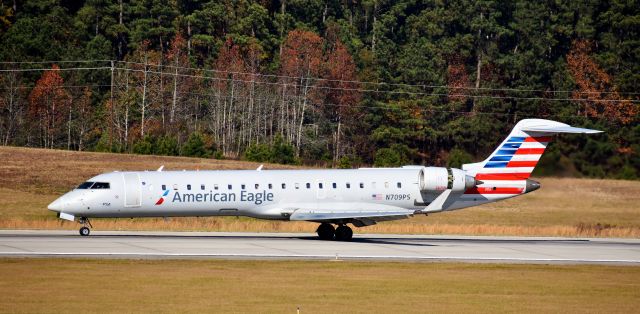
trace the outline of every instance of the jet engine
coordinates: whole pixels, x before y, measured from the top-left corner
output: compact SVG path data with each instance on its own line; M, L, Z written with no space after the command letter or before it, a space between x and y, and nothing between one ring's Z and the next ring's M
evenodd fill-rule
M446 190L450 190L454 193L462 193L467 189L472 188L478 184L475 178L466 174L463 170L454 168L434 167L423 167L419 174L419 179L420 191L428 193L434 193L438 194Z

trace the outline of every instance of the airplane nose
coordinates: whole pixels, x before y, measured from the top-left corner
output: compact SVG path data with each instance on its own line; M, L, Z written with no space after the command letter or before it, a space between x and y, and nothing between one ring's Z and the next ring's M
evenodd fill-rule
M62 208L63 203L61 199L62 198L59 198L57 199L48 205L48 209L52 211L59 212L60 212L64 209Z

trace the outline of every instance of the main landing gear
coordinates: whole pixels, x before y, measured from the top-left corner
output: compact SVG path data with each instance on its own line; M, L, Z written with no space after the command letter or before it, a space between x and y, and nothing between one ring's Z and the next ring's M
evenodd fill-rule
M83 225L79 230L79 234L82 236L87 236L90 234L90 230L89 227L90 227L93 228L88 218L84 217L81 217L78 221L79 223ZM89 226L88 228L87 225Z
M320 239L326 240L348 241L352 240L353 232L351 228L343 224L339 224L337 228L334 228L331 224L327 223L321 223L317 230L317 233Z

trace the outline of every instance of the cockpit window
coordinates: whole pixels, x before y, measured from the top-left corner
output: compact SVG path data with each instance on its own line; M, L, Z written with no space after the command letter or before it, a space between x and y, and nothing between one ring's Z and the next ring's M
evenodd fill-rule
M108 189L110 188L110 184L107 182L97 182L90 188L93 189Z
M93 182L85 182L81 184L76 188L79 189L88 189L95 183Z

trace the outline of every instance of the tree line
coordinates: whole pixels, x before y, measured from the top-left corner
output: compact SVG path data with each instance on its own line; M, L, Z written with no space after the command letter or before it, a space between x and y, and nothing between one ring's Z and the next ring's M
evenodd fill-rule
M590 1L586 2L470 1L202 1L93 0L81 1L1 1L0 8L1 71L0 76L0 143L4 145L223 158L347 167L362 165L393 166L408 164L458 165L485 157L519 119L533 117L547 118L608 131L603 135L588 137L561 136L543 159L540 173L629 178L640 177L640 127L638 123L639 42L640 20L637 6L627 2Z

